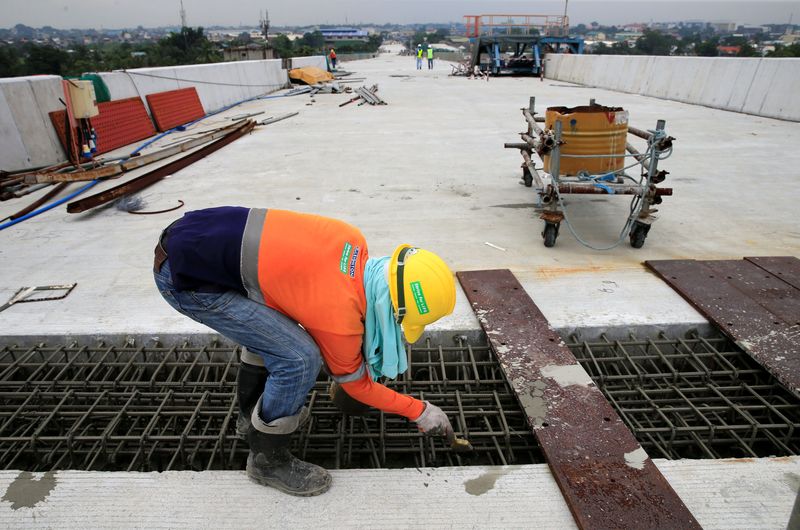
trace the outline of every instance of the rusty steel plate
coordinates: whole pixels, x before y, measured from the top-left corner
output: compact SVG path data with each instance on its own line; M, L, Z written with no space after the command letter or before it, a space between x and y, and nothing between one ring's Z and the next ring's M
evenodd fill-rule
M746 260L754 264L776 276L787 283L800 290L800 259L790 256L780 256L778 257L745 257Z
M744 260L737 262L723 261L659 260L646 262L647 266L655 272L692 305L733 340L792 392L800 393L800 323L798 319L800 303L800 291L749 261Z
M458 278L486 334L505 375L525 412L533 433L537 438L554 476L579 527L588 529L617 528L701 528L694 517L644 451L585 371L510 271L506 270L458 272Z

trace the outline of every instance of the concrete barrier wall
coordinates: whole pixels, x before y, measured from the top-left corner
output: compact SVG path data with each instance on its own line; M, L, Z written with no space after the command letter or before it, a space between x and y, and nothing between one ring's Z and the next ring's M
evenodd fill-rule
M297 57L291 58L291 64L290 68L294 69L308 66L312 66L317 67L324 70L327 70L327 63L326 56L310 56L308 57Z
M337 59L341 62L345 62L363 60L370 59L378 57L379 54L377 53L345 53L337 54Z
M0 170L13 171L29 168L57 164L66 157L47 113L65 108L59 99L64 97L60 76L32 76L0 79Z
M154 93L190 87L195 87L206 112L212 112L241 100L272 92L288 86L288 74L282 67L280 58L270 60L240 61L199 65L135 69L99 74L108 87L112 100L139 96L146 102L145 96Z
M545 75L551 79L695 104L726 110L800 122L800 58L724 58L551 54L547 56Z
M97 74L107 83L112 100L141 96L146 105L145 96L153 93L195 86L206 113L212 112L239 101L278 90L289 86L288 73L282 66L282 59L247 61L155 68L147 68ZM61 78L57 76L33 76L0 79L0 170L14 171L64 162L66 158L48 115L50 111L63 109ZM325 56L293 58L296 64L325 67Z

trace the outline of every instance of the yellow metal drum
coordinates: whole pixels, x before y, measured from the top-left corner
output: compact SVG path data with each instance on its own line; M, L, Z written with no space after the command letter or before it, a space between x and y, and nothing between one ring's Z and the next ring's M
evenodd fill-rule
M556 121L562 122L562 139L560 167L559 175L575 175L586 173L593 175L600 175L623 169L628 125L628 112L618 107L608 107L597 105L571 108L563 107L551 107L546 110L545 125L547 130L553 129ZM600 158L570 158L562 155L602 155L620 155L620 157ZM550 154L543 156L544 171L550 172Z

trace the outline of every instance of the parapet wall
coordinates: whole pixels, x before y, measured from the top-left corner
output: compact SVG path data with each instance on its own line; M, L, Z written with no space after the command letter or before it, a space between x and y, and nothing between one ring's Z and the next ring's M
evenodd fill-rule
M195 87L205 111L212 112L239 101L275 91L288 86L288 76L280 59L244 61L181 66L135 69L98 74L108 87L112 100L140 96L146 104L145 96L154 93L191 87Z
M288 75L279 58L274 60L244 61L170 67L146 68L104 73L98 73L108 87L112 100L139 96L146 104L145 95L194 86L207 113L246 99L276 91L289 85ZM0 170L13 171L65 162L66 158L47 113L62 109L63 90L60 76L32 76L0 79ZM294 58L292 62L325 66L324 55L304 58Z
M800 59L788 58L726 58L548 54L545 72L547 78L624 92L667 99L732 111L792 121L800 121Z
M0 170L10 171L33 167L52 165L64 160L65 156L49 117L49 112L65 108L59 99L63 97L62 79L58 76L32 76L0 79Z

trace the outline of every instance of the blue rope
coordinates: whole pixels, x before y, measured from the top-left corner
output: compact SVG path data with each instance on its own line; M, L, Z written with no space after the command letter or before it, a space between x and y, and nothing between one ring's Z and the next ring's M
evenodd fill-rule
M100 182L99 180L93 180L83 187L77 190L71 194L57 201L33 211L19 218L0 225L0 230L3 230L16 224L36 216L62 204L81 194L94 186Z

